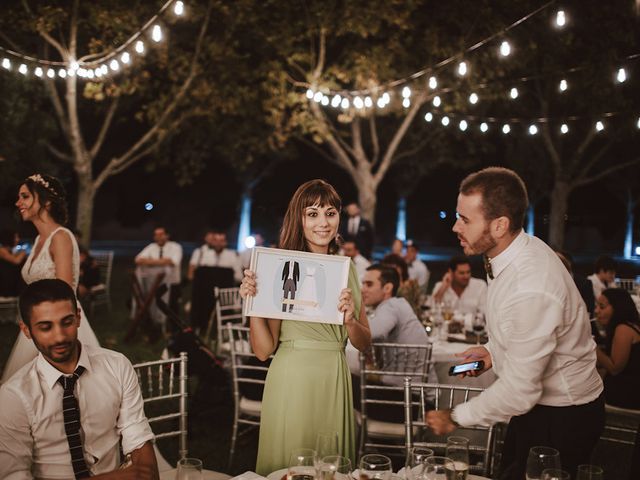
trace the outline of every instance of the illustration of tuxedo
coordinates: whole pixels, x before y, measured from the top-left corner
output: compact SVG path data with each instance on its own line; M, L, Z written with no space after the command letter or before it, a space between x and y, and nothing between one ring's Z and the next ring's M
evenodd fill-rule
M300 275L299 263L294 261L287 261L284 265L282 273L283 289L283 298L286 299L290 296L290 300L294 300ZM282 311L286 312L287 303L282 303ZM291 312L293 308L293 304L289 304L289 312Z

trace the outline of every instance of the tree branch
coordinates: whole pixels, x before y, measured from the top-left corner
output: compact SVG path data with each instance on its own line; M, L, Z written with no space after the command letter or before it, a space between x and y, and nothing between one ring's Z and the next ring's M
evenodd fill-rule
M591 170L595 165L610 148L614 142L609 141L595 154L587 161L585 165L581 165L575 175L570 175L578 181L582 179L587 177ZM571 173L573 174L573 170Z
M639 158L618 164L601 171L597 174L590 177L586 177L576 181L572 182L572 187L576 188L584 186L599 180L615 172L636 164L640 163L640 156Z
M591 143L595 137L596 132L594 128L591 128L570 160L570 172L572 172L577 168L581 158L583 157L588 147Z
M47 79L45 83L48 94L53 105L56 116L61 129L66 139L71 146L70 132L70 128L67 117L58 92L55 86L54 82Z
M70 154L66 154L54 147L49 141L45 141L44 144L47 149L57 158L62 161L72 164L73 163L73 159Z
M324 116L319 106L316 102L310 102L311 110L318 123L320 133L327 143L335 156L334 162L353 176L355 174L355 170L349 156L348 151L350 149L345 146L341 145L341 140L338 135L334 135L331 128L330 123Z
M337 158L331 155L325 150L313 141L308 139L304 137L293 137L297 140L301 142L314 150L322 156L328 161L338 166L343 167L341 163L335 159Z
M314 84L319 79L324 69L325 60L326 54L326 31L325 27L320 28L319 48L318 57L318 61L314 70L313 74Z
M116 111L118 106L120 97L116 95L113 99L108 109L99 132L94 144L90 150L90 154L92 159L96 157L102 146L113 119L115 111Z
M375 118L375 113L372 112L369 117L369 123L371 140L373 149L371 161L372 166L374 167L378 164L380 156L380 149L379 140L377 132L377 128Z
M404 158L410 157L416 154L424 148L431 140L433 136L433 133L431 133L425 137L412 148L399 153L395 155L394 162L397 162Z
M361 118L358 116L356 116L351 123L352 137L352 145L354 154L353 156L357 163L368 162L368 160L362 143L361 122Z

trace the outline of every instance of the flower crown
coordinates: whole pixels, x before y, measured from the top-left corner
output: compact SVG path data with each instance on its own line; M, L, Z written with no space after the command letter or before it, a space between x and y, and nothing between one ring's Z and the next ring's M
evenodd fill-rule
M38 184L39 184L45 188L49 193L55 196L57 196L58 195L56 191L51 187L50 182L49 182L43 178L41 174L34 174L26 178Z

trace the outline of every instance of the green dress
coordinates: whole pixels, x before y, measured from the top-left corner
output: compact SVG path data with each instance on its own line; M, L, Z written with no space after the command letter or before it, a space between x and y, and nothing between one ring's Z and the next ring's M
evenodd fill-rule
M298 448L315 448L316 435L320 431L336 431L338 435L338 453L355 461L355 431L353 411L351 379L344 352L345 345L348 337L346 327L339 325L312 323L285 320L281 322L279 345L268 372L263 397L256 473L265 476L274 471L288 467L289 457L292 450ZM353 263L351 263L348 286L352 291L356 315L359 319L361 300L359 279Z

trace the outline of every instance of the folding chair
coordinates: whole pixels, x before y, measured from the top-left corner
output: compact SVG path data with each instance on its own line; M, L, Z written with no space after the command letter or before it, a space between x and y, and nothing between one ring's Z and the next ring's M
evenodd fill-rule
M630 293L635 293L638 286L635 279L631 278L617 278L616 277L615 282L618 287L623 289Z
M210 326L214 320L217 326L217 334L215 351L218 356L223 355L230 351L228 332L225 327L226 324L244 325L242 310L242 300L239 291L239 287L224 288L214 287L215 307L212 316L215 315L215 319L211 318L209 322Z
M95 260L100 272L100 283L90 288L90 307L91 317L93 317L95 307L101 305L106 305L109 311L111 311L111 307L110 284L113 264L114 252L112 251L91 251L90 254Z
M437 436L430 431L425 422L425 415L427 411L432 409L432 398L436 410L443 409L449 409L478 395L485 389L469 386L413 382L409 376L404 381L405 435L406 452L415 444L414 440L417 436L420 445L433 449L437 455L444 455L447 443L446 439L449 435ZM487 427L482 426L464 427L458 427L451 435L464 436L470 440L469 450L470 458L469 473L490 477L494 471L496 453L502 426L498 424Z
M426 382L431 364L432 344L415 345L384 343L373 343L368 352L360 352L360 412L356 412L356 419L359 419L361 425L359 449L359 456L372 451L385 451L388 455L405 456L404 437L405 433L404 420L404 395L403 378L409 375L419 382Z
M9 323L17 323L18 317L18 297L0 297L0 324Z
M249 337L249 328L228 323L225 328L229 342L231 358L234 406L234 419L229 457L228 471L231 469L237 439L260 425L260 421L262 402L262 394L268 369L272 356L266 362L262 362L256 358L252 350ZM244 430L240 431L241 426L245 426Z

